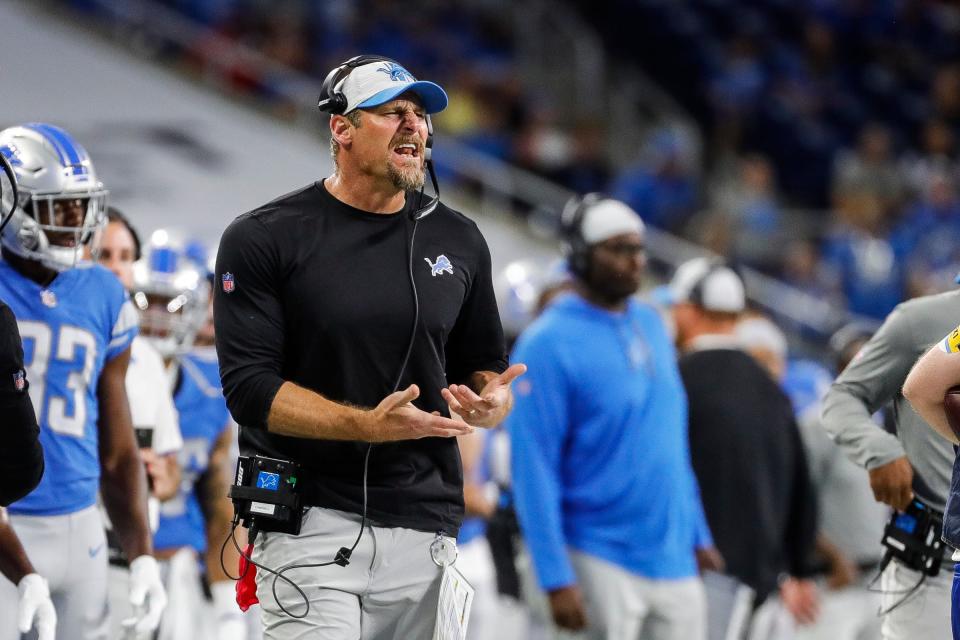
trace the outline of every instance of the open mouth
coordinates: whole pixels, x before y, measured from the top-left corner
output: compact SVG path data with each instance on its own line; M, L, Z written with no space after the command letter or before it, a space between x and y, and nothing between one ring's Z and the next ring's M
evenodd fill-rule
M69 248L74 248L78 245L76 233L71 232L47 232L48 242L53 246Z
M394 147L394 154L406 157L419 158L421 154L419 146L413 143L404 143Z

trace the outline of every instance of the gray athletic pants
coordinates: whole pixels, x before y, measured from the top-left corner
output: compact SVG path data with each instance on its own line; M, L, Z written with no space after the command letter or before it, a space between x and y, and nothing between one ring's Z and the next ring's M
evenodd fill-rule
M899 606L882 617L881 632L883 640L948 640L952 639L951 614L952 564L945 563L949 568L942 568L936 577L927 577L922 586ZM893 560L881 575L881 606L885 609L890 608L902 599L920 580L921 574Z
M274 576L260 569L257 574L257 593L261 604L265 640L327 639L332 640L428 640L432 637L442 570L431 560L430 547L437 535L408 529L373 526L367 524L347 567L335 565L291 570L283 574L298 584L310 601L309 613L302 619L291 617L279 609L272 590ZM323 563L332 560L341 547L351 547L359 532L360 519L358 515L327 509L312 507L305 513L299 537L277 533L261 534L256 542L253 557L260 564L277 569L293 564ZM304 598L288 583L280 578L275 585L279 600L290 613L301 616L305 610Z
M618 566L594 556L578 551L571 551L570 556L586 605L589 629L580 636L592 640L706 640L706 600L702 581L697 577L675 580L652 580L635 575Z
M58 640L106 640L109 634L107 592L107 550L102 520L95 505L71 514L52 516L10 515L10 521L37 572L48 580L53 603L58 617L56 636ZM16 614L19 596L16 587L0 577L0 640L15 640L21 636L16 627Z

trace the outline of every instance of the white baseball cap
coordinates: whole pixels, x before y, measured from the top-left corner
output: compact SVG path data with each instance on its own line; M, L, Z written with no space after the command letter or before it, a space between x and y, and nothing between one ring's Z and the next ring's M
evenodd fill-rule
M733 269L709 258L704 257L690 260L679 266L669 286L671 303L690 302L710 311L730 313L741 313L746 307L745 287L739 276Z
M592 245L604 241L615 236L630 233L637 233L643 236L645 229L644 224L638 214L631 208L618 200L610 199L603 199L588 208L584 214L580 226L580 232L585 244Z
M438 85L428 81L417 81L413 75L398 63L392 61L384 60L355 67L333 90L344 94L347 99L346 113L358 108L370 108L386 103L409 91L418 95L427 113L433 114L445 109L448 103L447 93Z

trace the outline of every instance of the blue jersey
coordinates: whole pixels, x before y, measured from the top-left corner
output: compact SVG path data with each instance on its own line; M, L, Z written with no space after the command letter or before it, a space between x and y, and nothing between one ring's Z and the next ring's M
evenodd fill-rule
M128 348L137 331L138 316L121 284L113 274L98 265L85 263L59 274L47 288L22 275L5 262L0 260L0 299L4 299L16 315L24 349L24 360L30 382L30 394L40 426L40 438L46 461L45 475L35 491L9 508L12 513L36 515L55 515L71 513L95 504L99 484L100 470L98 450L98 382L105 363L114 359Z
M197 480L206 472L215 443L229 423L229 414L222 391L216 355L212 350L199 350L184 357L181 362L180 384L174 395L174 402L180 418L180 428L184 443L178 458L182 469L182 479L179 493L171 499L161 504L160 523L154 539L156 549L168 549L188 546L203 554L207 547L205 521L196 489Z

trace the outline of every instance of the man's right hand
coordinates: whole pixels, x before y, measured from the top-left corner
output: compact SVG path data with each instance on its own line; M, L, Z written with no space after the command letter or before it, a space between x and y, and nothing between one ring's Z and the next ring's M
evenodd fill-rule
M886 504L902 512L909 504L913 496L912 486L913 470L905 455L882 466L869 470L870 483L876 500Z
M570 585L549 592L549 601L554 622L561 628L573 631L579 631L586 627L587 621L585 607L581 593L577 585Z
M453 437L471 433L474 429L464 422L441 416L438 412L429 413L415 407L412 403L419 395L418 385L411 385L405 389L392 393L385 398L373 409L364 414L360 427L361 439L370 442L383 442L416 439L427 437Z

